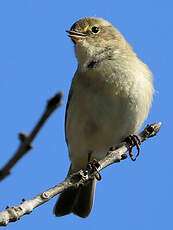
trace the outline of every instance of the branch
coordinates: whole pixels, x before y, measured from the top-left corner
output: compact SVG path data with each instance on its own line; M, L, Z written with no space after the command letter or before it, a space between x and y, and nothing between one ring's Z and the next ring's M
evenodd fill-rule
M18 148L13 156L0 171L0 181L1 181L10 174L10 172L12 168L33 146L32 147L32 142L36 136L47 120L54 111L61 105L61 101L62 93L60 92L55 95L55 96L48 100L46 107L44 111L39 120L29 135L23 132L19 133L19 138L21 142Z
M98 162L97 163L96 167L98 168L88 167L87 170L81 170L78 172L68 177L61 183L41 193L30 200L27 200L23 199L21 204L17 206L11 207L7 207L5 211L0 212L0 226L5 226L10 222L14 222L20 219L23 215L31 213L33 209L41 205L49 200L58 194L69 189L73 187L77 187L81 185L94 178L98 173L98 171L100 171L106 167L114 163L116 163L127 158L126 152L133 146L128 143L125 142L121 143L121 147L113 151L109 151L106 157ZM144 131L140 133L138 137L140 140L142 142L146 140L151 137L155 136L159 131L161 126L161 122L157 123L155 123L147 126L144 130Z

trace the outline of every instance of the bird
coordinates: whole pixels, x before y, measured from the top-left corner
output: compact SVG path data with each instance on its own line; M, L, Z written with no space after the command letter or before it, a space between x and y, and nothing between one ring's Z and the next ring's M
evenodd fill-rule
M67 176L87 167L88 161L94 159L99 160L104 158L111 146L117 147L129 134L137 134L148 115L152 102L154 90L152 73L148 67L138 58L131 45L127 42L122 34L109 22L101 18L93 17L86 17L75 22L67 32L73 43L76 57L78 62L78 66L73 78L66 108L65 123L65 131L71 165ZM54 207L54 214L58 217L72 213L80 217L85 218L90 214L93 204L96 182L96 177L86 184L79 187L68 190L61 193Z

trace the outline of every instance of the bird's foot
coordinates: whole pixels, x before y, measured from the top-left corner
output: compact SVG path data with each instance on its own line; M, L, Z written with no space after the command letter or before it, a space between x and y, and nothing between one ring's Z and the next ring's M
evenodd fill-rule
M129 135L126 139L125 137L125 141L129 144L130 144L129 155L132 161L136 161L136 160L140 153L140 146L141 142L139 138L139 136L132 134L133 135ZM132 156L134 156L132 150L135 145L137 149L137 153L135 157Z
M96 172L95 177L97 180L101 180L101 176L99 172L98 173L98 169L100 165L96 159L93 159L93 160L89 162L87 167L88 167L94 171Z

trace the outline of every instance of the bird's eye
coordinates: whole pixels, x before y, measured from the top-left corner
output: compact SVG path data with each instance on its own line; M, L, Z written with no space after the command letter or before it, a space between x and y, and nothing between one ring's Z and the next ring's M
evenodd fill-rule
M94 26L94 27L91 28L92 32L96 34L97 33L99 32L99 27Z

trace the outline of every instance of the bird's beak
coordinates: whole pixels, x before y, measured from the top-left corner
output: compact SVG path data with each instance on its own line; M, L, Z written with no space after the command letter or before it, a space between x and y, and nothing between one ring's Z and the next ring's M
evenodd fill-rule
M75 43L79 40L84 38L85 36L86 38L86 34L84 33L79 32L71 30L66 30L66 32L67 32L69 37L71 38L74 43Z

